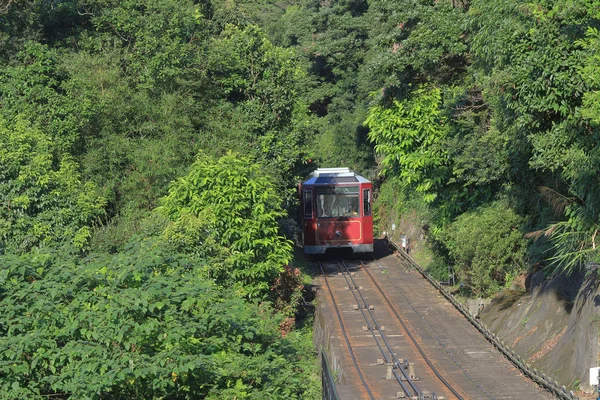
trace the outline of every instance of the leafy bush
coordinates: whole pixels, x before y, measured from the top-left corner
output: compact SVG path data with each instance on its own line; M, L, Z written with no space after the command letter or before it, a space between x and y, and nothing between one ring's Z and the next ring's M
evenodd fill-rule
M402 101L394 100L391 108L379 105L370 108L364 124L369 127L368 137L375 145L375 151L380 155L382 172L398 176L400 182L408 186L414 186L416 191L422 193L425 200L430 203L436 198L435 188L443 182L446 172L445 165L447 161L446 151L439 145L445 136L444 119L440 111L440 105L442 100L440 89L425 86L414 91L408 99Z
M431 263L427 268L427 272L438 281L443 282L451 282L451 277L450 272L448 268L448 264L443 257L437 256Z
M85 247L91 235L90 226L103 214L106 201L94 184L81 182L77 164L70 154L60 152L50 136L31 124L26 119L19 117L14 124L10 124L0 117L0 205L0 239L10 251L27 251L34 247L62 243L72 244L81 249Z
M164 233L170 241L180 243L190 251L198 250L206 253L206 246L225 249L221 262L213 264L211 273L219 285L234 285L238 293L252 297L263 296L268 293L269 285L291 260L291 243L280 235L277 220L285 215L281 206L282 201L260 164L249 158L231 153L216 160L200 156L192 167L190 173L173 184L168 195L164 199L159 210L174 222Z
M126 251L114 256L95 255L81 261L64 253L33 253L23 256L7 255L0 257L0 357L0 399L59 398L120 399L129 398L214 399L231 398L260 399L317 398L319 384L313 380L312 346L306 335L293 331L283 338L279 328L287 316L275 312L268 303L248 302L228 290L219 289L212 281L203 278L195 256L167 252L157 241L131 242Z
M275 308L289 315L293 315L302 300L302 291L304 288L301 272L298 268L294 268L288 265L286 265L283 270L273 283L271 290Z
M397 178L393 178L383 182L376 193L377 196L376 201L373 206L374 224L377 229L382 232L388 232L392 229L390 225L392 221L398 221L402 213L406 211L406 207L407 199L405 187L399 182Z
M462 214L450 225L442 236L443 241L448 249L451 258L455 264L455 270L462 281L474 294L488 296L510 283L510 279L523 269L527 241L520 230L524 220L503 202L495 202L490 205Z

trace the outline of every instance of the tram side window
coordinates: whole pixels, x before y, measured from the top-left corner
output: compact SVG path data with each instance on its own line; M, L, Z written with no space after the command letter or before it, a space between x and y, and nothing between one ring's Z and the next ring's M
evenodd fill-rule
M364 215L367 216L371 215L371 193L370 189L364 189L363 192L363 203Z
M305 190L304 193L304 214L306 218L312 218L313 214L312 199L312 191L310 190Z

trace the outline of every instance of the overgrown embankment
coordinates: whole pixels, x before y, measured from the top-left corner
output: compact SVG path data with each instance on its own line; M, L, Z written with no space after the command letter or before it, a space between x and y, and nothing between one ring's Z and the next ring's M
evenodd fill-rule
M480 314L481 321L521 358L538 371L540 376L544 374L569 390L573 390L581 398L592 396L593 389L589 385L589 368L597 366L600 361L600 293L598 276L593 274L587 277L584 272L574 273L570 276L562 274L551 278L546 276L546 270L540 270L523 279L524 274L513 280L511 288L498 292ZM398 241L400 234L405 234L409 239L411 255L422 267L436 270L436 264L432 259L433 255L425 241L426 236L419 225L420 219L417 213L408 212L399 217L395 236L391 238ZM454 288L459 291L465 288L457 284L464 281L458 279Z

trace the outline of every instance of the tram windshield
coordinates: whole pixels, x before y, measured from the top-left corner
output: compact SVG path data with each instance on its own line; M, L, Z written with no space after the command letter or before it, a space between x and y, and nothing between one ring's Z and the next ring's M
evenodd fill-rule
M317 190L316 195L317 218L338 217L359 217L359 186L337 186L335 187L330 187Z

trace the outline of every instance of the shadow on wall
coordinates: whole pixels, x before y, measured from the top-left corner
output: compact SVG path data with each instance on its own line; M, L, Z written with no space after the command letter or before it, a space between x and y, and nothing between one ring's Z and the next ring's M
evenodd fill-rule
M560 274L550 278L546 277L543 269L527 276L526 285L528 293L532 294L537 291L541 295L546 295L553 292L558 300L564 302L564 308L567 313L571 312L575 299L580 295L585 301L594 293L597 287L593 280L586 280L585 270L577 271L570 275Z

